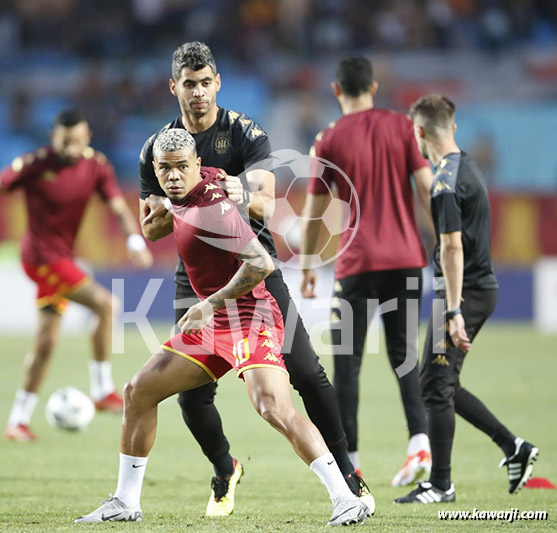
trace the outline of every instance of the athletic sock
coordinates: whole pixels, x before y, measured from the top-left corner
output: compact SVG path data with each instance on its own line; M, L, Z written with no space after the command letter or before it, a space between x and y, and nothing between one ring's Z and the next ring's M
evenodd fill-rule
M29 425L30 420L38 401L38 395L35 393L29 392L22 389L17 389L14 401L8 422L8 426L15 426L19 424Z
M340 497L346 497L353 498L354 496L347 484L332 454L328 453L316 459L310 464L310 468L320 479L327 489L331 500L337 499Z
M480 400L461 386L455 394L455 409L457 413L470 423L491 437L494 442L502 449L505 456L512 456L515 451L515 437L489 410L481 400Z
M455 425L455 414L452 406L444 406L440 409L432 408L427 409L432 460L432 467L430 481L433 485L442 490L449 490L451 482L451 456Z
M120 459L118 483L114 496L124 503L127 507L133 507L140 504L141 491L147 463L149 457L137 457L126 455L120 452Z
M89 363L90 391L91 398L95 401L99 401L115 391L115 386L112 379L112 369L110 361L101 361L91 360Z
M234 460L232 456L227 452L226 453L216 458L213 464L214 471L216 477L223 479L232 475L234 471Z
M346 440L342 438L342 441L338 445L334 446L328 445L329 448L334 457L341 472L345 477L353 473L354 469L356 468L351 461L349 452L347 452L346 444Z
M348 456L353 466L353 469L360 469L360 461L359 452L357 451L351 451L353 452L348 452Z
M450 471L449 469L448 476L446 472L434 472L432 468L432 472L429 481L432 485L441 490L445 491L449 490L451 484Z
M407 456L416 455L419 451L424 450L430 453L430 445L428 436L424 433L420 433L413 435L410 439L407 450Z
M501 448L503 452L506 457L510 457L514 455L516 451L516 436L511 433L506 427L501 424L492 437L492 440Z

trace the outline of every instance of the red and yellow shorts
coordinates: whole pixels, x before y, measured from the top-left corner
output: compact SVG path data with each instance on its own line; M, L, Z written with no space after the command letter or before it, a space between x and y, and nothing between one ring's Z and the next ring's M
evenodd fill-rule
M88 276L70 259L62 259L52 263L39 265L32 265L24 262L23 266L27 276L37 284L37 306L41 309L47 307L51 307L61 315L64 311L69 301L63 296L78 289L90 282Z
M288 374L283 359L281 352L284 331L282 322L271 329L262 328L258 333L252 334L245 331L225 329L213 329L210 325L195 334L178 334L163 345L163 349L183 357L203 368L213 381L216 381L232 368L236 369L238 377L242 377L242 373L251 368L264 367L277 368Z

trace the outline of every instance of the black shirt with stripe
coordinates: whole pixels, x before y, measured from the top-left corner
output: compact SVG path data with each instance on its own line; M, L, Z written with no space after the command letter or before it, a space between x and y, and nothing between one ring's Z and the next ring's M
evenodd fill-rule
M490 207L486 184L480 170L468 154L463 152L447 154L441 161L435 170L434 180L431 189L431 208L437 242L434 253L433 262L436 277L443 277L440 261L440 234L461 231L464 256L464 267L463 288L488 290L497 289L498 285L492 265L491 251Z
M241 179L244 189L247 190L246 171L255 168L269 169L271 146L267 135L259 125L244 114L220 108L215 123L205 131L191 134L196 142L197 152L202 161L202 165L223 169L227 174L237 176ZM166 196L157 180L153 166L153 146L157 137L161 132L171 128L186 129L180 115L149 138L145 143L141 152L139 165L140 181L140 198L144 200L151 195ZM276 258L276 250L272 235L263 222L250 217L249 223L259 240L272 256ZM189 285L181 258L176 270L175 282L185 285Z

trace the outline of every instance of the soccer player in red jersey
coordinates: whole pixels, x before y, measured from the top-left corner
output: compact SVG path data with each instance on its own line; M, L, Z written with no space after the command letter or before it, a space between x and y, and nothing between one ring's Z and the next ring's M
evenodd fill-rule
M5 433L7 440L28 441L36 438L29 428L31 416L38 400L37 391L44 378L50 358L57 340L61 318L69 299L90 308L97 317L97 324L92 334L93 358L90 364L91 396L98 410L122 411L122 398L116 393L108 360L111 332L113 300L110 292L90 279L73 261L74 241L87 204L92 194L98 192L117 218L126 236L130 258L136 266L146 268L152 264L152 257L138 231L137 224L123 197L112 168L105 156L90 147L91 131L85 118L78 110L65 110L57 116L51 135L51 145L35 152L15 159L11 165L0 172L0 192L10 191L20 188L24 190L28 217L28 227L22 242L22 261L25 272L37 285L38 325L34 345L27 358L23 386L17 392Z
M420 154L413 133L412 124L406 115L374 107L374 96L379 85L373 80L371 63L364 56L351 56L341 60L332 86L344 116L317 135L311 154L333 163L348 176L359 199L359 223L353 239L336 262L332 323L347 319L341 312L340 300L348 301L353 311L352 335L354 350L350 353L341 353L341 331L336 327L331 328L334 354L334 385L340 408L352 463L359 467L357 444L357 417L360 369L367 330L376 307L368 312L368 299L380 304L396 299L397 309L381 314L385 330L388 355L393 369L405 370L398 380L410 436L406 461L392 481L393 485L406 485L425 475L431 466L426 420L419 387L417 360L418 316L413 327L407 326L407 310L413 300L416 316L421 294L421 268L427 264L415 216L412 174L423 202L427 207L432 176L429 164ZM309 181L304 211L305 220L301 251L306 260L314 253L323 215L330 195L328 185L336 184L340 199L350 204L350 228L357 225L356 202L350 202L352 189L347 181L328 166L321 178L314 177ZM314 297L316 275L310 264L304 264L301 289L304 297ZM339 249L345 246L351 232L341 234Z
M165 195L154 173L152 149L157 137L161 132L171 128L185 129L195 139L197 152L206 166L224 170L223 186L230 200L236 203L249 218L249 223L260 241L272 257L276 257L275 241L265 223L274 210L275 176L268 165L273 159L269 137L258 124L242 113L221 107L217 103L221 82L214 57L206 43L189 42L181 45L174 52L172 62L172 78L168 81L171 92L177 99L181 113L146 141L140 156L140 208L145 217L141 222L145 238L155 241L172 233L173 219L163 205ZM317 426L354 493L365 499L369 508L375 504L365 481L356 474L348 456L346 440L334 390L318 358L280 270L276 268L265 280L265 286L277 302L286 324L290 324L283 347L283 355L292 385L301 397L310 420ZM215 401L218 383L209 383L202 387L182 392L177 396L183 419L213 466L215 474L211 481L211 493L206 509L206 516L225 516L234 512L235 488L243 473L241 462L232 456ZM176 270L175 317L176 324L187 310L187 303L196 300L181 259Z
M194 138L182 128L172 128L161 133L153 145L154 167L159 183L166 195L169 210L173 215L173 234L191 284L200 300L185 313L178 324L182 332L164 344L126 385L124 391L124 417L122 427L119 480L115 494L98 509L77 519L77 523L111 521L137 521L141 519L140 496L147 459L155 439L158 404L171 395L215 381L233 367L245 382L249 396L258 413L289 440L296 452L320 478L327 488L333 504L330 526L364 522L369 513L367 505L353 494L317 428L295 410L291 402L288 375L280 352L284 328L281 312L275 299L266 288L263 281L274 269L273 260L219 183L217 168L201 169Z

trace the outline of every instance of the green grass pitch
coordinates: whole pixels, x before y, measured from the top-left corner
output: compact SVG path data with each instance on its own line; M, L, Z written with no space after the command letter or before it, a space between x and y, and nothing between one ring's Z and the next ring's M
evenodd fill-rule
M144 519L141 524L117 523L75 526L72 519L95 508L117 485L120 417L98 413L88 429L78 434L49 429L44 418L44 407L49 394L61 386L72 385L88 392L87 355L89 351L86 336L64 337L57 350L32 423L41 440L31 443L0 442L0 532L108 531L307 532L325 531L330 512L326 490L308 468L296 457L286 441L258 418L248 400L242 382L231 373L222 380L217 401L234 454L245 463L246 473L236 492L236 511L231 517L210 520L204 516L212 469L183 424L174 397L163 403L159 410L159 430L148 468L142 496ZM396 532L447 531L557 531L557 490L525 490L513 497L507 493L506 471L497 468L502 453L486 436L458 419L453 457L453 477L457 492L457 503L444 505L394 506L391 500L407 490L390 488L389 481L404 460L407 437L397 387L384 353L366 356L361 377L360 444L363 471L377 502L376 516L357 530ZM535 443L541 450L533 475L546 477L557 484L557 337L537 334L530 326L489 324L480 334L466 362L462 378L463 384L476 393L513 432ZM23 358L30 345L30 337L3 336L0 340L2 347L2 371L0 375L0 423L6 422L15 389L20 383ZM474 510L546 510L550 518L544 522L460 521L439 521L437 510ZM125 355L114 355L114 376L120 387L140 366L149 355L136 331L128 330ZM323 356L323 364L330 369L331 356ZM162 342L167 328L161 328L159 337ZM302 408L298 396L294 394L297 407Z

